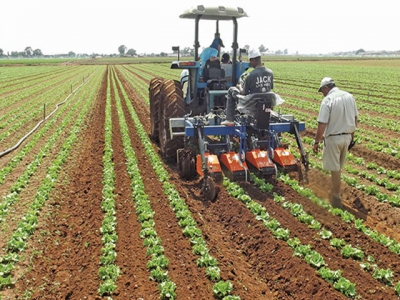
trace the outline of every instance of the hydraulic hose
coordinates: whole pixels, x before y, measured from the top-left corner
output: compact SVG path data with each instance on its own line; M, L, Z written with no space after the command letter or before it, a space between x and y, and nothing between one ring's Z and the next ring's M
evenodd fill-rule
M35 127L24 136L12 147L2 152L0 152L0 158L5 155L13 151L19 147L25 139L29 137L40 125L48 119L58 110L59 106L63 105L80 87L82 87L93 74L88 77L88 78L84 80L84 82L74 89L65 99L65 100L57 104L56 103L56 108L48 115L42 120L37 123Z

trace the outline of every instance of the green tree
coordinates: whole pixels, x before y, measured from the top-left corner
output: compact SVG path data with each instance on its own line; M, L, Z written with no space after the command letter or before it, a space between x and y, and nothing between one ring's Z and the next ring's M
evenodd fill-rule
M68 54L69 57L74 57L77 55L72 51L71 50Z
M41 50L39 49L35 49L33 52L33 56L38 57L43 56L43 54Z
M118 47L118 50L121 56L123 56L124 55L126 50L127 50L127 47L124 45L122 45Z
M268 48L264 48L266 47L262 44L259 48L260 53L264 52L268 50Z
M27 47L26 47L24 51L26 56L32 56L33 52L33 49L29 46Z
M361 48L362 49L357 50L355 54L357 55L360 54L365 53L365 50Z
M131 48L131 50L130 48L127 52L128 55L132 56L136 55L136 50L135 50Z
M0 48L0 56L3 56L3 49Z

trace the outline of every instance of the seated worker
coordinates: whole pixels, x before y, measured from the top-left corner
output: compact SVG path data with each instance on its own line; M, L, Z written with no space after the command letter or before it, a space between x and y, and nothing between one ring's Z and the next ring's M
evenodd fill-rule
M228 53L224 53L222 56L221 63L224 64L232 64L232 61L230 59L230 55Z
M225 77L228 77L229 79L229 81L231 81L232 71L232 61L230 60L230 56L228 53L224 53L222 56L221 63L221 68L224 69Z
M258 49L250 49L249 54L250 65L254 68L251 72L247 74L243 74L245 78L235 87L230 87L227 94L226 113L226 120L220 123L221 125L232 126L234 125L234 121L235 111L237 104L238 99L238 95L247 95L251 94L258 93L270 92L273 87L273 72L269 69L264 66L261 60L261 55Z
M216 37L213 41L210 47L204 48L201 54L200 55L200 59L203 66L200 69L200 76L202 76L204 66L205 68L206 66L208 59L210 64L215 63L217 60L220 64L219 59L220 47L224 47L223 42L219 37Z

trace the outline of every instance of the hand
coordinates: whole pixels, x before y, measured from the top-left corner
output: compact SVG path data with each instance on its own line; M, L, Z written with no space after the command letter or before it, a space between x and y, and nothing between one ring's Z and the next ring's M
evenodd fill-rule
M318 153L319 149L319 143L314 143L313 150L314 153Z

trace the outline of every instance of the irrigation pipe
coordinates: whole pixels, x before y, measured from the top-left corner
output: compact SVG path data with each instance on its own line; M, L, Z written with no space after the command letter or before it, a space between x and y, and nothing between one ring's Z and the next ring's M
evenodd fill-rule
M56 108L46 117L37 123L36 126L23 137L12 147L0 153L0 158L5 155L11 152L19 147L25 139L29 137L40 125L48 119L58 110L59 106L63 105L80 87L82 87L93 74L92 74L81 84L77 87L67 96L65 100L57 104L56 103Z

